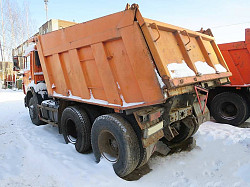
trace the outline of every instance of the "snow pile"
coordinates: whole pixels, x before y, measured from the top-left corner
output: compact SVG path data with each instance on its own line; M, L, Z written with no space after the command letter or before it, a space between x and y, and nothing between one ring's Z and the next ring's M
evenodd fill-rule
M30 90L31 87L33 87L35 92L40 94L42 97L43 99L46 94L47 96L47 89L46 84L41 82L36 84L35 85L34 80L32 80L30 84L29 83L27 87L25 86L26 93L29 89Z
M48 125L40 126L36 126L31 123L27 109L23 105L23 93L18 91L4 90L0 90L0 178L0 187L11 186L17 187L24 186L34 186L38 187L51 186L57 187L106 186L166 186L176 187L222 186L243 187L250 186L250 128L239 128L223 124L219 124L212 122L203 123L195 136L197 146L189 152L183 152L163 157L154 155L149 162L149 166L152 170L137 181L126 181L116 176L112 168L111 164L102 159L100 163L96 165L93 153L85 154L77 153L72 144L65 144L63 136L58 133L58 128Z
M28 84L28 88L29 88L33 87L35 91L36 92L43 91L47 90L46 84L41 82L36 84L35 85L34 80L33 79L29 85Z
M159 83L162 89L165 85L164 82L163 82L161 77L156 69L154 69L155 71L155 73L157 77Z
M53 83L51 87L52 89L56 88L55 84Z
M43 72L34 72L34 75L43 75Z
M44 100L44 102L43 100L41 104L44 106L50 106L50 107L58 105L58 103L56 101L52 100Z
M27 56L30 52L35 50L35 49L36 44L34 43L29 43L29 45L24 49L25 53L24 51L24 56Z
M226 68L225 68L220 64L216 64L215 67L218 72L227 72Z
M194 63L196 67L198 72L202 74L215 74L216 72L214 68L210 66L205 62L199 61L198 61Z
M140 102L128 103L126 102L122 94L121 93L120 97L122 100L123 104L122 105L123 107L127 107L139 105L144 104L144 102Z
M90 91L90 97L91 95L90 99L84 99L78 96L76 96L72 95L71 91L69 89L69 96L65 96L56 92L57 91L53 91L53 95L54 97L65 98L81 101L89 103L99 104L103 105L118 106L127 107L140 105L145 103L143 102L138 102L130 103L126 103L126 102L123 97L121 93L120 97L123 103L121 104L123 105L114 104L110 103L107 101L94 98L94 97L91 90ZM119 85L117 82L118 86L119 88Z
M182 63L172 63L167 65L167 67L170 73L170 76L173 78L180 78L184 77L195 76L195 75L194 71L189 68L185 62L186 61L182 61ZM207 64L206 62L198 61L194 63L194 64L199 74L200 73L204 75L207 74L214 74L217 72L215 71L222 72L227 72L227 70L220 64L216 64L215 66L216 70L212 67Z
M182 63L171 63L167 65L167 67L169 71L170 75L173 79L175 78L179 78L186 77L195 76L195 75L194 71L190 69L187 65L183 59Z

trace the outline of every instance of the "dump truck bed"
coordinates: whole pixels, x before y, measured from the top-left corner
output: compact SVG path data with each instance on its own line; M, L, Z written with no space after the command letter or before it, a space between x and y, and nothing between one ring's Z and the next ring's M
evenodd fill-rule
M229 68L233 75L230 79L231 83L230 85L232 86L241 87L249 87L250 85L250 78L249 74L250 70L250 29L246 29L245 32L245 41L236 42L221 44L218 45L221 51L221 52L225 59L227 63Z
M193 91L193 85L203 81L213 80L227 82L227 77L231 75L225 62L215 42L213 37L200 33L152 20L148 19L142 17L137 7L120 12L63 29L39 36L35 39L49 95L54 97L95 104L107 107L116 108L121 110L162 103L169 97L187 92Z

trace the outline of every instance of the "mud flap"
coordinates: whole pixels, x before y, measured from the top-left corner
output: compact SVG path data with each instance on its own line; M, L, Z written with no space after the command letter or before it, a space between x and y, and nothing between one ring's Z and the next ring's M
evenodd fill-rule
M200 108L200 106L198 102L195 102L193 105L194 112L197 119L197 121L199 125L209 120L210 120L210 113L207 107L208 106L205 106L204 113L203 115L202 112ZM201 101L202 104L204 101Z
M165 156L169 155L168 154L171 150L168 146L161 141L158 141L155 146L155 152L157 152Z

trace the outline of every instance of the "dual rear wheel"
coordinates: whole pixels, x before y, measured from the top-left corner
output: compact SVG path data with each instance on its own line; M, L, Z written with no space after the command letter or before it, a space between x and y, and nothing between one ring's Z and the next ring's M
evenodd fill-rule
M90 135L91 137L91 124L86 112L81 108L77 106L71 106L69 107L68 107L63 111L61 121L61 125L62 133L64 137L66 143L70 143L74 144L77 151L81 153L85 153L89 151L91 148Z
M112 163L115 172L118 176L123 177L127 175L133 171L137 166L139 162L140 158L140 150L139 146L138 139L135 132L129 123L123 118L117 114L109 114L100 116L96 119L92 125L88 116L84 109L78 106L70 106L65 109L62 114L61 126L63 135L66 143L70 143L74 144L77 151L81 153L85 153L90 151L92 145L93 152L95 156L97 162L99 162L101 157L103 157Z
M80 153L88 153L92 149L97 162L99 163L101 156L113 164L113 167L116 174L121 177L125 177L137 168L141 167L147 162L150 155L142 145L141 138L141 131L132 119L128 119L118 114L112 114L100 115L95 112L88 111L79 106L70 106L65 108L62 114L61 121L61 129L66 143L70 143L75 145L75 149ZM31 118L35 117L38 111L32 106L36 106L36 101L32 98L29 105L30 110ZM180 134L177 141L179 141L186 137L187 130L179 129Z
M115 172L118 176L123 177L127 175L133 171L137 166L139 162L140 156L140 152L138 140L134 130L128 122L120 116L116 114L109 114L107 115L103 115L97 118L94 123L92 129L91 134L91 138L92 148L97 162L99 162L101 157L102 156L108 160L113 163L113 167Z

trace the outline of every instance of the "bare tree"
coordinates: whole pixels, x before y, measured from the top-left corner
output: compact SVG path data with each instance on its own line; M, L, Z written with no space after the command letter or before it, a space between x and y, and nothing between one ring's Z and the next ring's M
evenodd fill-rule
M3 6L3 2L4 1L0 0L1 16L1 41L0 39L1 45L1 51L2 49L1 55L2 61L4 61L5 51L5 30L4 19Z
M25 0L23 4L20 6L16 0L0 0L1 12L1 34L0 34L2 42L3 52L4 59L10 61L12 57L12 50L25 41L30 38L31 35L34 34L36 29L31 18L29 9L29 5L28 1Z

